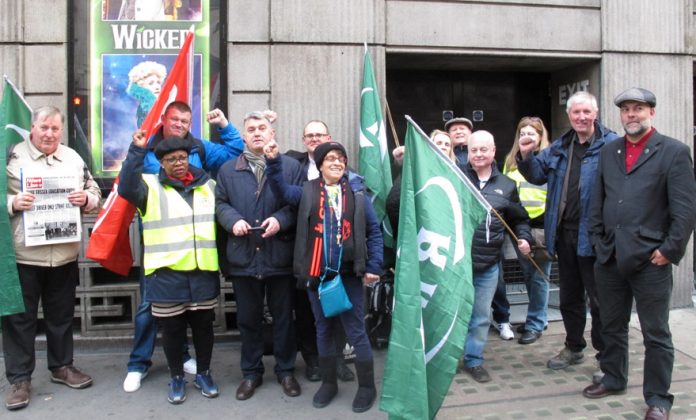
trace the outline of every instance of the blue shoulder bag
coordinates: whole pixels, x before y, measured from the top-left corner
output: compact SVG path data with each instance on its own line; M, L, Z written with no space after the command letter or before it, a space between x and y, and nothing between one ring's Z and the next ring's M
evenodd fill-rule
M339 255L338 266L336 270L331 269L326 262L324 272L320 279L320 284L318 288L318 294L324 316L328 318L332 317L352 309L352 304L349 299L346 292L339 272L343 249L341 244ZM323 236L325 261L328 261L328 250L326 232L326 226L323 230ZM329 280L326 279L327 274L332 272L335 273L335 277Z

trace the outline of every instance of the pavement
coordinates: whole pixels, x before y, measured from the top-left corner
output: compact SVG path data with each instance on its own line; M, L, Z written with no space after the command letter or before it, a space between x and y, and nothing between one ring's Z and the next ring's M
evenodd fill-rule
M313 409L311 399L320 384L304 379L304 365L299 356L297 377L303 388L302 394L296 398L285 397L272 372L273 358L265 355L266 373L263 384L252 398L246 401L237 401L233 395L242 377L239 371L240 344L236 342L216 343L213 356L213 374L221 389L221 395L215 399L204 398L192 385L193 376L188 375L187 400L177 407L166 402L168 374L162 349L158 347L154 356L154 364L140 390L134 393L125 393L122 389L129 349L123 344L107 348L84 344L76 340L75 364L94 377L94 386L83 390L76 390L50 382L43 351L37 351L37 365L32 382L33 387L31 403L27 408L12 412L0 408L0 419L123 419L134 420L147 419L238 418L323 420L352 418L369 419L386 419L388 415L378 410L378 403L366 413L354 414L350 407L357 386L355 382L339 383L339 394L327 408ZM629 331L630 371L628 391L625 395L613 396L598 400L585 399L581 394L582 389L591 382L592 373L598 370L593 351L586 351L585 362L557 372L546 368L546 361L563 347L564 333L562 322L553 321L537 343L525 346L513 341L500 341L496 331L491 330L485 356L485 365L494 380L486 384L477 384L467 373L457 373L437 418L465 420L544 419L584 419L619 420L642 419L646 408L642 396L643 347L640 326L634 313ZM675 362L671 392L676 396L671 419L696 419L696 309L673 309L670 321L675 349ZM386 350L375 350L376 385L380 390ZM0 393L3 397L9 386L3 376L0 380ZM589 331L585 332L589 343Z

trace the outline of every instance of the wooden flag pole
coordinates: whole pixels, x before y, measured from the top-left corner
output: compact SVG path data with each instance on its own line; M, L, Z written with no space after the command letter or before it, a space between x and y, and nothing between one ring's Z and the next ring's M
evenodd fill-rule
M400 147L400 143L395 127L390 109L388 103L385 98L385 108L387 116L389 122L396 147Z
M491 210L496 217L501 221L512 238L515 242L516 245L518 240L519 240L513 231L498 212L491 206ZM550 282L550 279L543 271L532 257L530 252L530 254L525 255L535 268L542 276L547 282Z

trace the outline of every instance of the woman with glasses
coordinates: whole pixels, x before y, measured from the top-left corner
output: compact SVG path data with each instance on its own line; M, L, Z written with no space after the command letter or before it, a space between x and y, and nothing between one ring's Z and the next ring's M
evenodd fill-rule
M197 362L197 372L194 384L206 398L218 397L219 391L209 371L214 339L213 324L219 291L218 258L216 244L214 182L204 170L189 165L189 154L193 144L188 138L168 137L155 146L154 152L161 165L160 174L143 174L144 160L148 150L144 130L135 133L120 175L119 194L137 208L142 220L144 249L143 266L145 277L144 293L152 304L152 313L158 320L162 328L164 350L172 379L169 385L168 402L180 405L186 398L182 349L186 343L187 326L191 327Z
M358 389L352 404L353 412L363 412L370 409L376 397L372 349L365 329L363 305L363 284L369 284L378 280L381 273L383 240L379 224L370 200L365 194L361 183L349 181L346 174L347 156L345 148L339 143L331 141L317 146L314 152L315 162L321 177L304 183L303 187L288 185L282 177L282 161L278 157L278 148L274 141L269 143L264 150L267 163L267 175L272 189L291 205L298 208L298 215L294 259L294 275L307 284L309 298L316 321L318 353L322 384L313 398L313 405L317 408L326 407L337 393L337 369L333 329L338 321L342 324L349 342L355 349L355 364L358 381ZM324 314L317 290L321 281L334 280L339 275L353 307L337 315L328 317Z

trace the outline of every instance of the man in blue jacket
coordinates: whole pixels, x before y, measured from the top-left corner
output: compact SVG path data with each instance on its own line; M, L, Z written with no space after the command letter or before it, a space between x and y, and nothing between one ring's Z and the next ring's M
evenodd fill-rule
M530 183L538 185L547 184L547 196L544 225L548 254L557 256L560 282L560 308L566 332L565 346L560 353L548 361L547 366L551 369L563 369L573 364L580 364L584 359L583 351L587 344L583 336L586 323L586 292L589 297L592 320L591 339L599 357L604 349L601 333L600 311L595 283L594 272L595 255L591 245L588 230L588 220L591 195L596 179L600 148L619 137L597 121L598 108L596 98L590 93L582 91L571 96L567 101L566 110L572 128L539 154L534 155L535 142L520 143L520 153L517 157L519 171Z
M207 114L208 123L216 125L223 143L216 143L196 139L190 132L192 120L192 110L185 102L174 101L167 106L162 117L162 126L148 141L144 164L143 173L150 174L159 173L160 163L154 153L155 147L165 138L175 137L188 139L192 142L193 146L188 156L189 164L205 171L215 173L227 161L237 156L242 152L244 144L239 132L233 125L229 123L222 111L218 109L214 109ZM154 349L157 332L157 327L151 312L151 306L144 291L143 277L141 274L140 283L140 290L141 302L137 309L134 321L134 341L128 364L128 373L123 384L124 392L136 392L140 387L141 381L147 374L149 368L152 364L151 360ZM187 373L196 374L195 360L190 357L186 351L185 358L186 362L184 366ZM136 134L142 134L140 129Z
M233 281L237 310L237 323L242 340L241 363L243 379L236 392L237 400L246 400L252 397L256 388L262 384L264 375L263 354L263 325L264 301L266 302L273 318L273 349L276 362L274 371L285 394L293 398L301 394L300 386L294 377L296 349L292 299L295 285L292 268L294 241L295 237L296 211L272 191L265 177L266 162L263 152L264 146L274 139L275 132L267 115L261 112L252 112L245 117L243 134L246 147L242 155L223 165L218 174L216 190L216 215L219 223L227 234L224 274ZM288 184L301 185L305 178L298 161L283 156L283 174Z

